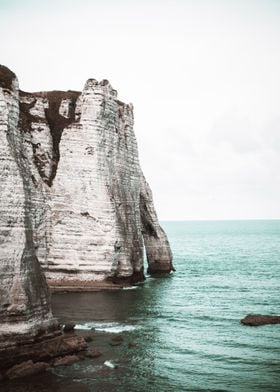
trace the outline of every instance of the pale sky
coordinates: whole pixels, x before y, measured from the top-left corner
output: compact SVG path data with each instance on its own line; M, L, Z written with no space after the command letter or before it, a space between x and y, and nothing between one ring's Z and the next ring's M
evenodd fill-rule
M18 75L21 89L27 91L50 90L81 90L88 78L109 79L123 101L133 103L135 111L135 131L138 142L141 165L153 191L156 206L160 220L217 219L280 219L280 0L144 0L140 1L126 0L0 0L0 63L6 65Z

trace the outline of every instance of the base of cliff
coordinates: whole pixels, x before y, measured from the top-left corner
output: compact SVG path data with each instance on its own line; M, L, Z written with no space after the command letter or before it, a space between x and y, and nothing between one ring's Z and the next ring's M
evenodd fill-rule
M144 282L145 278L143 271L135 272L134 271L133 275L125 277L126 276L116 276L108 277L104 280L99 281L91 280L78 280L80 279L72 280L62 280L48 279L47 281L51 292L67 291L68 292L87 292L106 290L117 290L129 287L135 284Z
M170 262L166 263L154 262L155 263L150 263L147 270L147 273L151 275L164 274L168 274L176 271L172 264L168 263Z
M51 366L55 358L68 356L86 349L87 344L83 337L74 334L63 334L50 338L44 339L40 341L31 343L24 343L9 347L0 350L0 380L15 378L42 371Z

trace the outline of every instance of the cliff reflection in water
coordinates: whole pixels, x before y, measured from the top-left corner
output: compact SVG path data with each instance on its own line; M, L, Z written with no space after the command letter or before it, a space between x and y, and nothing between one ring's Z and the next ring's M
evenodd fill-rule
M143 290L143 286L139 285L128 289L107 291L75 293L73 292L63 293L56 293L52 295L53 314L58 318L61 323L73 322L80 325L83 322L105 321L130 322L136 321L142 318L143 312L153 306L153 302L156 301L156 297L146 290Z

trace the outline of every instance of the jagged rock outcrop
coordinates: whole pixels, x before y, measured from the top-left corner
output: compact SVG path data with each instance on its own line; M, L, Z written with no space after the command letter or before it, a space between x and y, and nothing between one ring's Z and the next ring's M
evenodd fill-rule
M40 262L50 287L91 287L98 282L129 283L143 280L144 239L150 273L161 272L169 272L173 269L171 252L166 235L160 226L155 212L150 189L144 178L140 168L136 141L133 129L133 107L118 100L117 93L106 79L100 82L90 78L81 93L73 91L63 92L59 91L32 93L20 91L14 98L14 104L17 108L13 115L14 128L19 136L13 165L24 167L25 187L28 194L29 233L32 240L32 251ZM15 189L13 200L22 197L22 190ZM2 156L6 162L7 149L4 144ZM9 175L6 180L11 188L13 179ZM2 74L3 86L3 92L7 87L7 83ZM15 212L17 210L12 205L4 208ZM7 236L13 241L9 232Z
M50 307L49 293L45 277L42 273L36 254L34 243L33 218L32 210L33 206L32 178L30 170L30 164L26 155L23 139L19 127L19 96L18 83L14 74L5 67L0 66L0 198L0 370L25 356L33 357L33 344L42 343L46 346L54 339L61 337L61 333L57 321L53 318Z

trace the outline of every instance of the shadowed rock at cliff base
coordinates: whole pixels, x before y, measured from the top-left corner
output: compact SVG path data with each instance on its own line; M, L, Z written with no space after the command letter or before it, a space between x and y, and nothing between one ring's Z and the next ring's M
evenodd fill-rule
M280 324L280 316L274 315L263 315L255 314L257 315L250 314L241 320L241 322L242 324L250 326L258 326L270 324Z
M112 282L112 283L121 287L125 287L129 285L132 285L136 283L140 283L145 281L144 270L144 268L142 268L141 271L134 271L132 275L126 277L124 276L111 276L107 278L107 282Z
M9 373L17 373L19 378L21 369L25 369L30 372L40 370L35 365L35 369L31 362L37 363L38 362L47 362L51 365L58 357L61 364L69 362L67 357L70 355L86 349L87 345L83 337L74 334L70 335L62 335L54 337L49 335L33 341L17 343L16 345L3 348L0 347L0 373L5 376L5 375L10 378ZM30 366L25 366L26 361L29 361ZM18 368L20 372L16 372ZM12 368L16 365L15 369ZM23 376L27 374L22 374Z
M21 377L23 377L35 374L41 372L45 370L49 367L49 364L44 362L39 362L35 363L31 360L29 360L22 363L21 364L15 365L10 369L7 371L6 375L9 379L13 379Z

